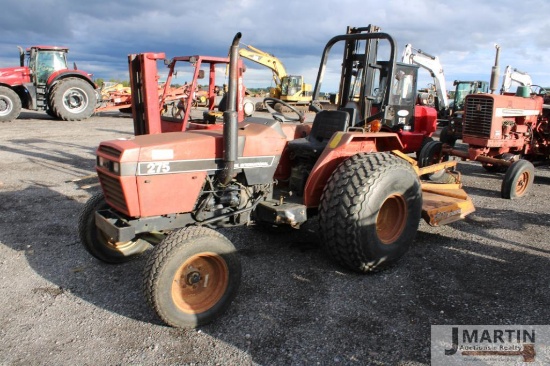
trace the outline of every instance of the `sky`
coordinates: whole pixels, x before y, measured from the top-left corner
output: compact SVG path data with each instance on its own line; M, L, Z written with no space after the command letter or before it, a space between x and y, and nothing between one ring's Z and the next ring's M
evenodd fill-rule
M399 57L406 43L438 57L443 67L448 91L454 80L489 80L495 57L495 43L500 46L500 77L508 65L528 73L536 85L550 86L550 0L466 0L456 1L432 0L294 0L267 1L263 0L210 0L206 1L186 0L87 0L3 0L0 15L0 31L3 36L0 45L0 67L18 66L18 52L16 46L53 45L70 47L69 63L77 62L78 68L93 74L94 78L128 80L128 54L145 52L165 52L168 57L191 55L227 56L232 39L237 32L242 32L241 45L249 44L277 56L290 74L303 75L306 82L314 85L324 45L334 36L344 34L348 26L360 27L374 24L397 41ZM269 69L248 61L244 81L249 88L273 86ZM323 84L325 88L337 90L336 75L328 75ZM419 88L432 82L427 71L419 70Z

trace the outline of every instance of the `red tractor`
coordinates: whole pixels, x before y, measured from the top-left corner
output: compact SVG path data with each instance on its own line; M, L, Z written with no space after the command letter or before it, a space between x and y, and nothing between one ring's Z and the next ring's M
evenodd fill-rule
M24 53L20 47L20 66L0 69L0 122L8 122L18 118L22 108L33 110L45 110L50 116L69 121L82 120L90 117L94 112L99 94L90 74L75 68L71 71L67 65L67 58L68 48L53 46L35 46L28 48ZM27 56L27 66L25 66L25 53Z
M534 163L546 164L550 163L550 98L545 89L538 86L520 86L516 93L493 94L479 93L467 95L465 99L462 128L462 141L469 146L467 152L454 147L454 141L431 142L425 145L420 154L419 166L427 166L432 163L448 160L449 156L455 156L465 160L479 161L487 172L506 172L501 185L501 197L509 199L521 197L529 191L534 179ZM497 54L491 77L491 90L497 90L499 49L497 46ZM531 88L539 88L537 93L531 92Z
M239 123L241 70L238 52L240 33L235 36L230 51L229 81L227 107L223 114L224 125L211 124L208 120L191 122L179 132L163 132L164 126L170 121L159 115L155 74L135 73L132 92L136 131L143 131L131 139L102 142L97 151L97 171L102 191L91 197L80 214L79 231L82 244L91 255L107 263L123 263L153 246L153 251L146 264L145 291L148 302L164 322L175 327L194 327L210 322L228 307L236 294L241 278L240 260L234 245L214 228L249 225L298 227L318 214L322 241L329 255L342 266L363 273L382 269L398 261L407 251L416 234L421 216L432 226L457 221L474 210L471 200L460 187L460 182L442 185L422 182L419 177L443 168L453 167L457 162L447 162L421 169L404 151L415 151L420 145L421 136L415 136L418 125L414 117L414 96L407 98L414 90L416 67L396 64L396 44L390 35L360 28L329 40L322 57L321 70L325 69L329 50L337 43L345 47L340 89L343 103L337 110L319 110L312 123L306 123L298 110L282 101L269 98L267 104L281 103L295 112L287 114L272 111L272 119L248 118ZM377 60L377 45L382 41L390 52L385 60ZM320 71L313 98L319 98L322 76ZM145 55L137 59L155 58ZM404 146L402 138L410 145Z

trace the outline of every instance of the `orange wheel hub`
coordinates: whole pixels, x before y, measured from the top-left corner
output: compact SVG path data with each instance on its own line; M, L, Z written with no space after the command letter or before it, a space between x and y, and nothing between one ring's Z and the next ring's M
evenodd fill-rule
M206 252L197 254L189 258L179 267L173 279L171 290L172 298L177 307L184 312L193 314L202 313L211 308L220 301L227 288L229 280L229 274L227 265L225 261L220 255L213 253Z
M392 244L402 233L406 225L407 217L407 205L402 195L398 194L395 194L388 197L384 202L380 208L378 215L377 214L376 227L378 237L383 244Z

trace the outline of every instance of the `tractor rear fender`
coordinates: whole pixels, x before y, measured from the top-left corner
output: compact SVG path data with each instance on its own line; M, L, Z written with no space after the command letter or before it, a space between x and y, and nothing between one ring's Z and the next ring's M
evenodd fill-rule
M317 207L326 182L332 173L341 162L349 157L358 153L365 152L369 153L396 150L402 150L403 146L395 133L384 132L372 133L348 132L339 132L334 134L309 174L304 191L304 204L309 208Z
M73 77L82 79L88 82L93 89L98 89L97 85L94 83L90 77L90 74L80 70L71 70L66 69L62 70L59 70L52 73L49 77L47 83L48 88L51 88L57 82L62 79L68 78L69 77Z

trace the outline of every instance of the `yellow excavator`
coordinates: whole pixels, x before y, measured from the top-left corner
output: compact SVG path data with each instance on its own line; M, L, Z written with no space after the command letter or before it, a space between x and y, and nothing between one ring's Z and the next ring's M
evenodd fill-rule
M275 87L270 90L270 97L276 98L294 106L302 106L306 107L308 103L312 100L312 85L304 83L302 75L288 75L283 64L278 58L273 55L263 51L250 45L246 45L246 48L239 48L239 55L244 58L265 66L272 70Z

